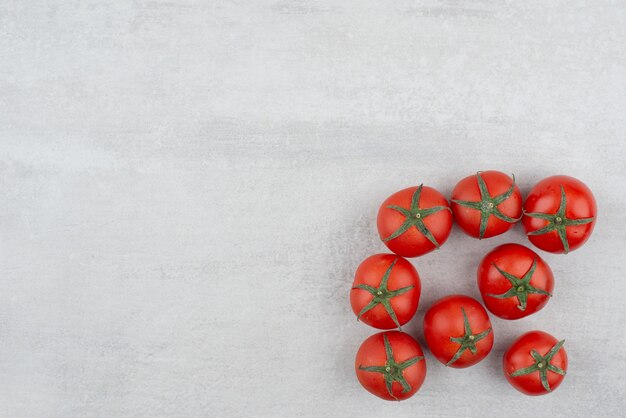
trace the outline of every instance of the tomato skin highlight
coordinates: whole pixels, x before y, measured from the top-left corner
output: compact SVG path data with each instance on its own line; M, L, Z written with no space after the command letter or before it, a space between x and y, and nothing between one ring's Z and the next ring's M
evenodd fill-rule
M501 295L511 290L512 285L495 266L521 279L531 268L534 260L536 260L536 267L529 284L533 287L549 293L553 293L554 279L552 271L547 263L532 250L519 244L510 243L496 247L483 258L477 270L477 282L484 304L491 313L503 319L515 320L528 316L540 310L548 303L550 295L528 292L525 310L518 309L519 301L517 297L512 297L501 299L489 295Z
M415 227L410 228L399 237L384 241L400 228L407 218L401 213L388 207L393 205L409 209L414 194L418 187L411 187L399 191L388 197L380 206L377 218L377 227L381 239L391 251L403 257L417 257L432 251L438 247ZM448 201L440 192L433 188L423 185L419 202L419 208L424 209L441 206L449 210L442 210L423 218L423 223L432 234L440 246L444 244L450 235L452 224L452 216Z
M424 335L428 346L433 355L443 364L455 368L466 368L478 363L487 356L493 347L494 337L493 330L476 343L477 354L472 354L470 350L465 350L459 359L448 365L447 363L455 356L461 345L450 340L464 335L464 323L462 307L465 311L473 333L480 333L492 327L488 314L481 304L473 298L463 295L450 295L436 301L427 311L424 318Z
M508 382L517 390L527 395L533 396L544 395L550 393L543 386L540 379L540 375L538 371L528 374L520 376L512 377L511 373L533 365L535 362L531 354L531 350L535 350L542 356L551 350L558 342L556 338L545 332L536 330L525 333L512 343L503 356L503 372ZM567 372L568 358L565 349L562 347L551 360L551 364ZM550 388L553 391L561 384L565 376L552 372L548 371L547 377Z
M479 238L481 211L465 207L452 200L458 200L476 202L481 202L481 194L476 173L464 178L456 184L451 195L451 206L455 220L464 233L475 238ZM485 171L479 173L486 184L490 195L495 197L504 193L514 184L513 179L505 173L498 171ZM522 214L522 195L517 185L515 185L512 194L505 200L497 206L501 213L518 221ZM482 238L488 238L502 234L512 228L516 222L506 222L491 214L488 219L486 231Z
M418 272L408 260L393 254L375 254L365 259L356 270L353 286L350 292L350 301L353 312L358 316L360 311L373 300L373 295L367 291L353 287L363 284L375 287L380 285L382 277L395 260L395 264L390 272L387 287L391 291L410 286L414 287L403 294L388 299L400 325L406 324L414 315L417 310L421 293L421 283ZM360 321L379 329L390 329L398 328L382 304L379 304L362 315Z
M533 187L524 204L524 216L522 220L522 224L530 242L542 250L553 253L565 253L564 246L557 232L553 231L539 235L527 235L546 226L550 223L544 219L528 216L528 213L537 213L556 214L560 206L561 196L560 186L562 186L566 196L566 215L568 219L594 218L592 222L586 224L566 226L566 234L570 252L579 248L587 241L593 231L596 222L597 208L595 199L590 189L579 180L569 176L557 175L542 180Z
M400 383L393 381L392 392L395 398L388 393L383 374L363 370L359 367L386 365L387 357L384 344L383 335L387 336L393 350L393 358L399 363L408 360L417 356L422 357L424 356L421 346L415 339L408 334L398 331L385 331L370 336L363 342L358 350L355 361L355 372L360 383L369 392L383 399L392 401L408 399L420 389L425 379L427 370L425 359L421 359L411 366L403 370L402 374L411 387L410 391L403 393L403 389Z

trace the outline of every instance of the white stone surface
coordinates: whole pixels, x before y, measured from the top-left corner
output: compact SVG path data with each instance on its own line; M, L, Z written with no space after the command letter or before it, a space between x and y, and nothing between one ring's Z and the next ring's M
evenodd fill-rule
M623 416L625 408L626 286L623 269L625 240L626 4L622 1L249 1L18 1L0 0L0 416L57 416L303 416L486 417ZM428 375L421 392L406 402L389 404L366 393L354 378L353 359L360 342L376 330L356 322L347 300L353 272L362 258L386 250L377 237L374 221L378 205L390 192L423 182L449 194L457 179L484 168L515 172L524 193L542 177L562 172L580 178L595 191L600 215L594 235L583 248L565 257L542 253L556 274L555 298L538 315L512 323L494 318L496 344L490 357L467 370L446 369L427 353ZM480 243L456 230L439 252L413 260L422 277L423 293L418 314L406 329L423 343L421 322L426 307L442 295L461 292L478 298L474 271L483 253L503 242L527 243L520 229ZM539 328L565 339L571 366L564 384L550 396L529 399L513 390L502 376L500 360L506 347L518 334Z

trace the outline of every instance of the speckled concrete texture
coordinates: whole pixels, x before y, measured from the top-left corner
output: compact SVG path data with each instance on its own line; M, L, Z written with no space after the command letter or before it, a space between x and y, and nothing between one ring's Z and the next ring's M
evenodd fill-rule
M623 278L626 194L626 4L622 1L501 1L497 0L381 1L163 1L14 1L0 0L0 415L7 417L129 416L294 417L460 417L617 417L625 413L626 282ZM583 248L566 256L541 253L556 274L555 295L544 311L514 323L493 318L496 340L491 356L466 370L446 369L427 352L428 376L419 394L404 403L383 402L361 389L354 375L354 356L361 341L376 331L356 321L347 300L353 273L361 259L386 249L376 236L375 217L379 203L393 191L423 182L448 195L457 180L483 168L515 173L524 194L541 178L562 172L579 178L595 191L600 215L594 235ZM478 242L455 230L440 251L412 260L422 278L423 292L418 313L406 329L423 344L421 321L428 305L445 294L462 293L479 298L474 272L482 255L504 242L528 243L519 227L502 236ZM550 396L529 399L512 389L501 374L501 357L507 345L523 332L538 328L565 339L571 366L563 385Z

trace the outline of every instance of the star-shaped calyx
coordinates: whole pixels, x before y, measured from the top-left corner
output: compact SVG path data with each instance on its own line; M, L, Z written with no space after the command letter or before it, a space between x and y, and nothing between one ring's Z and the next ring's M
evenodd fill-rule
M435 206L430 208L422 209L419 206L419 201L423 186L421 183L420 185L413 194L411 203L409 209L394 205L387 206L387 208L397 211L404 215L406 218L402 225L388 237L383 239L383 241L388 241L398 237L414 226L437 248L441 247L431 232L425 225L423 221L424 218L440 211L445 210L452 211L448 206Z
M479 171L477 177L481 200L476 202L472 201L458 200L452 199L453 202L461 206L477 210L481 212L479 235L479 239L483 239L487 226L489 217L492 215L501 220L510 223L514 223L520 220L522 218L512 218L502 213L498 208L498 206L511 196L515 188L515 176L512 174L513 182L510 188L505 192L497 196L493 197L490 195L487 187Z
M412 390L410 385L403 376L403 371L409 367L424 359L424 356L417 356L400 363L396 362L394 358L392 348L386 334L383 334L385 350L387 359L384 365L378 366L368 366L364 367L360 365L359 370L384 374L383 375L387 389L390 396L397 400L397 397L394 395L392 390L393 382L399 382L403 389L402 393L406 393Z
M357 317L357 321L363 314L372 309L379 304L383 306L395 324L400 328L401 328L395 312L391 306L390 299L403 294L415 287L412 285L395 290L392 291L388 289L387 284L392 270L398 259L396 258L390 265L385 272L381 280L380 285L376 288L366 284L361 284L352 288L355 289L361 289L366 291L373 295L373 299L368 304L362 308Z
M459 359L465 351L469 349L472 354L476 354L477 350L476 345L477 342L483 339L492 331L491 327L477 334L473 334L464 308L461 308L464 322L464 335L460 337L450 337L450 341L460 344L459 348L452 358L446 364L447 367Z
M523 213L527 216L542 219L548 221L548 224L542 228L528 233L529 236L542 235L554 231L556 231L562 243L565 254L569 253L569 243L567 238L566 229L569 226L576 226L591 223L594 219L594 217L574 219L570 219L566 217L566 209L567 201L563 185L560 186L561 196L559 208L555 214L549 214L537 212L527 213Z
M524 276L520 278L499 268L495 263L491 263L511 284L512 287L506 292L500 295L492 294L486 294L488 296L499 299L505 299L513 297L517 297L518 301L518 309L525 311L527 303L528 294L540 294L550 296L553 296L548 292L530 285L530 281L535 271L537 263L537 259L535 258L529 270Z
M551 364L551 360L561 348L565 340L561 340L551 348L549 352L545 356L541 356L534 348L530 353L535 361L533 365L525 368L519 369L510 374L511 377L515 377L529 374L537 371L539 372L542 385L546 391L550 392L551 390L548 382L547 373L550 371L564 376L567 372L560 368Z

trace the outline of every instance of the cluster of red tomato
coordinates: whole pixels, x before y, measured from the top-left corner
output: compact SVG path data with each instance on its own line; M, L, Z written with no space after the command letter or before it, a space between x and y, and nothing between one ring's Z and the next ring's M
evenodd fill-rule
M411 336L401 331L401 327L411 319L417 310L421 291L420 278L414 266L403 257L421 256L443 245L450 234L453 218L466 234L479 239L492 237L504 233L520 220L531 243L543 250L554 253L567 253L582 246L592 232L596 218L596 202L589 188L577 179L566 176L549 177L536 184L522 205L522 196L513 178L499 171L486 171L464 178L452 189L451 204L435 189L422 185L401 190L385 200L379 210L377 224L381 239L394 254L378 254L367 258L358 266L350 296L351 307L360 321L379 329L390 330L373 335L363 342L356 355L355 368L359 382L370 392L386 400L402 400L410 397L419 390L426 376L426 364L420 344ZM554 279L549 265L532 250L521 245L511 243L499 246L487 254L478 266L477 281L484 304L491 313L503 319L519 319L535 313L546 305L552 295ZM423 328L425 340L434 357L448 367L463 368L477 364L488 355L494 343L494 331L487 312L478 300L462 295L449 295L435 302L425 313ZM542 331L531 331L520 336L505 352L503 360L503 373L513 387L528 395L540 395L550 392L560 385L567 371L567 356L562 341Z

